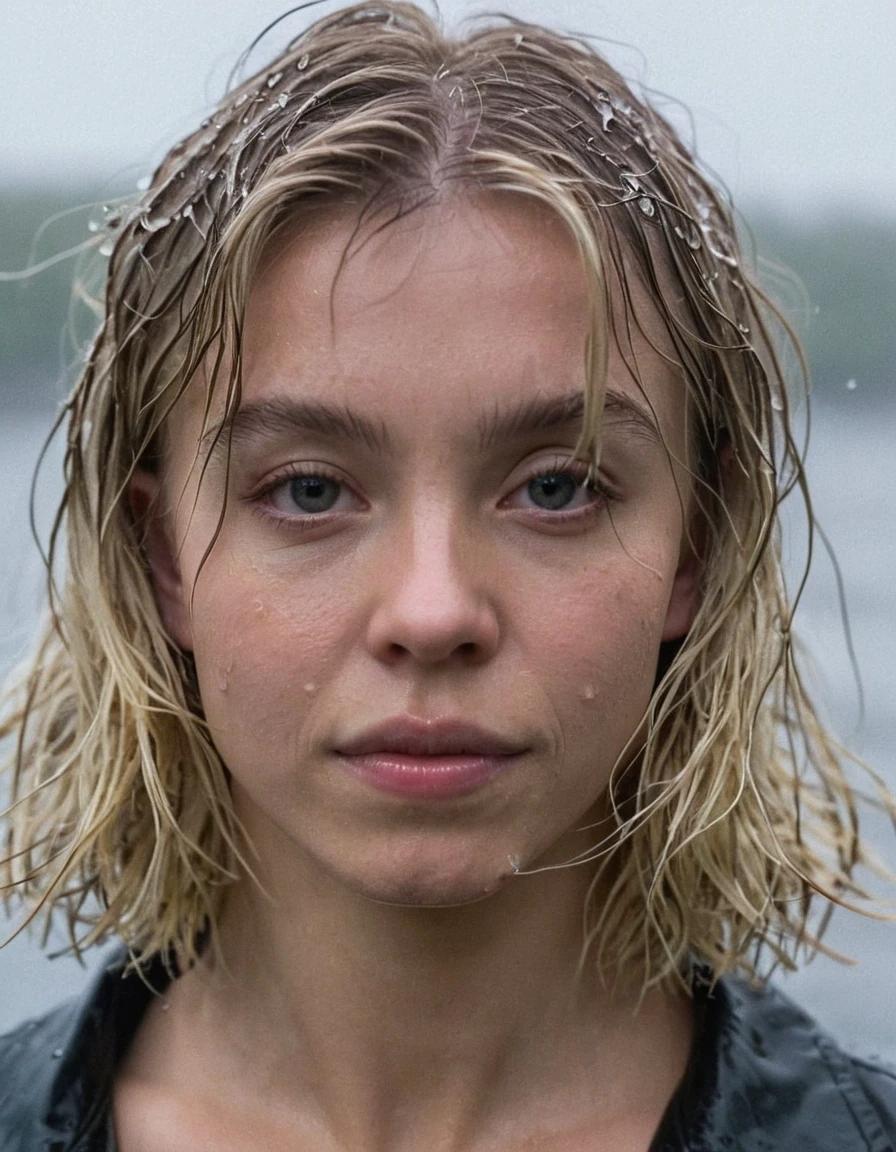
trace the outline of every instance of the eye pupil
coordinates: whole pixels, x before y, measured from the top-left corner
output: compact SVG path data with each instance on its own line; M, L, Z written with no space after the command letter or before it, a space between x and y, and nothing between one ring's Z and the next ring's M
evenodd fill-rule
M297 476L290 481L290 496L295 505L303 511L308 513L329 511L335 504L339 496L340 484L325 477L317 476Z
M528 485L528 491L530 498L537 505L545 509L554 510L562 508L574 498L578 485L576 480L570 473L558 473L534 478Z

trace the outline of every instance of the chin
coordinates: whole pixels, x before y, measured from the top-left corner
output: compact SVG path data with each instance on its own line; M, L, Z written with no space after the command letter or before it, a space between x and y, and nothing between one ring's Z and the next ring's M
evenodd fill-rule
M401 907L446 908L471 904L494 895L516 872L509 858L505 856L502 862L467 861L463 866L455 860L453 868L447 860L416 861L413 867L406 866L378 876L369 873L356 885L364 896L375 902Z

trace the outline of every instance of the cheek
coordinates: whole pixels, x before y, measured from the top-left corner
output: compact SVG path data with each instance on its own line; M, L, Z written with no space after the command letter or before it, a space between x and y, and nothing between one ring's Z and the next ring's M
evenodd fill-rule
M211 557L200 575L194 591L192 628L194 660L205 714L224 760L275 744L295 747L302 740L302 729L341 654L348 625L325 582L302 583L279 577L261 567L241 565Z
M548 611L532 616L534 631L530 641L533 660L539 651L542 682L566 745L583 738L612 743L617 754L640 722L653 688L672 579L663 577L659 566L629 562L583 571L580 579L567 582L562 594L552 597Z

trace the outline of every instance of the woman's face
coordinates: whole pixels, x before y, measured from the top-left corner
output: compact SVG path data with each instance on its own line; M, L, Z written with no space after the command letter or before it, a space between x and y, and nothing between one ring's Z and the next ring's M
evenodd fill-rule
M194 653L205 717L231 777L235 806L259 852L262 872L309 868L380 901L430 905L461 903L493 892L512 871L566 858L584 846L578 829L598 819L612 769L641 722L654 682L660 644L687 631L696 605L697 567L687 543L688 488L685 459L685 385L646 338L636 335L624 354L611 347L601 464L593 487L570 459L581 428L587 310L585 281L576 250L561 224L544 210L509 199L450 202L416 212L378 231L343 214L298 235L271 253L252 290L244 331L242 395L227 456L225 435L207 459L199 388L171 421L170 450L149 548L163 620L176 642Z

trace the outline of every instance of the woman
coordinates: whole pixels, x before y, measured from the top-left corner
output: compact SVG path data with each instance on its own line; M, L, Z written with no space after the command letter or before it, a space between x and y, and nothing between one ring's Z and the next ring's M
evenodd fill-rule
M795 670L776 534L779 498L804 483L768 310L743 265L728 211L672 131L591 48L536 27L507 21L452 41L410 4L360 5L319 21L169 154L137 207L113 222L104 322L71 403L63 509L69 575L6 726L17 732L6 873L26 901L68 915L75 945L117 934L127 949L84 1000L8 1036L0 1049L3 1148L613 1149L889 1147L896 1131L896 1077L845 1055L799 1010L749 978L817 943L808 925L817 904L861 897L852 873L863 853L838 749L818 723Z

